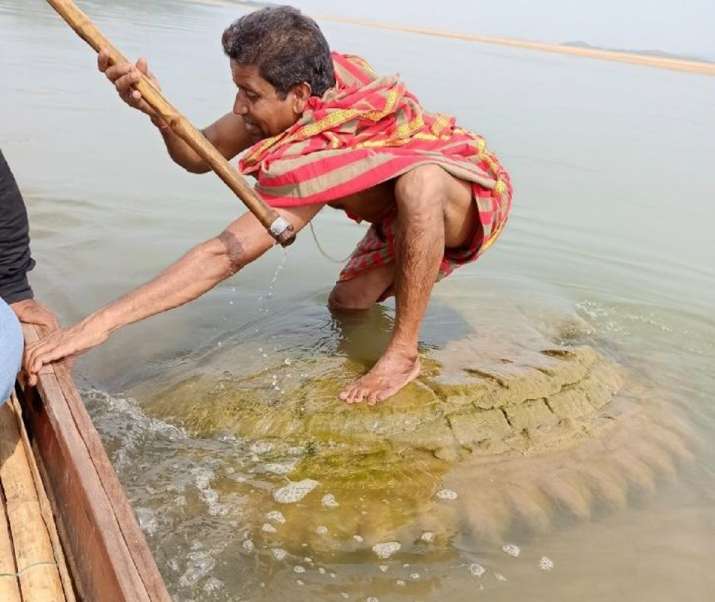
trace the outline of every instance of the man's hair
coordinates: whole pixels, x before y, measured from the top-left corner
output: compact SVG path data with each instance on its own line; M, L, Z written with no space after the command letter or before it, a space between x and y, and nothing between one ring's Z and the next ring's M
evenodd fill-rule
M305 82L310 85L312 95L321 96L326 90L335 85L335 77L329 45L316 23L292 6L266 7L246 15L233 22L223 33L222 42L225 54L239 64L256 66L261 76L273 86L283 98L293 86Z

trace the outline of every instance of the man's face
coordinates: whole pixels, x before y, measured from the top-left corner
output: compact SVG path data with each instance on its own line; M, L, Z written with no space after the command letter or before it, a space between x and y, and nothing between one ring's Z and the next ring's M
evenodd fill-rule
M294 124L299 118L305 108L306 91L302 86L308 88L306 96L310 97L309 87L305 85L298 86L292 90L282 99L274 87L267 81L261 77L256 66L240 64L231 59L232 78L238 89L233 109L234 113L243 117L248 133L259 138L266 138L279 134Z

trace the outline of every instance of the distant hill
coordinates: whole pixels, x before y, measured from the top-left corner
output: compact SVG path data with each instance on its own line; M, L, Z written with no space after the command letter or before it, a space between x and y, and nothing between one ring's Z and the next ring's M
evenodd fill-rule
M665 51L657 50L623 49L597 46L581 41L570 41L562 43L563 46L577 47L579 48L617 52L650 56L661 58L687 60L708 63L715 63L715 61L699 56L670 53Z

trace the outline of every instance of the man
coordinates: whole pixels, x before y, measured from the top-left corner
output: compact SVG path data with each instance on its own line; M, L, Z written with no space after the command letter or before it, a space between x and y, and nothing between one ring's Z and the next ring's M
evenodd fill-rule
M0 404L4 403L9 397L21 364L23 345L23 338L19 321L40 325L52 331L58 328L57 320L50 311L33 299L33 293L26 275L34 266L29 247L29 232L26 209L15 180L3 155L0 150Z
M353 254L330 295L329 304L334 311L362 310L394 294L397 303L394 330L386 351L371 370L340 393L344 401L373 403L390 397L419 374L418 331L435 281L458 265L473 260L492 243L505 225L511 202L510 179L479 137L457 127L450 116L425 114L415 97L394 77L378 77L361 58L331 52L316 23L291 7L265 8L240 18L223 33L222 43L238 90L232 111L204 129L204 134L228 160L247 150L238 164L243 173L257 177L256 191L299 231L328 203L353 218L374 224ZM196 247L152 281L31 349L27 369L34 374L44 364L99 344L120 327L193 300L262 255L274 243L255 218L248 213L229 225L221 235ZM210 167L155 114L134 87L143 72L151 77L146 63L109 65L107 54L99 54L99 68L112 81L124 101L148 115L162 134L172 160L192 173L205 173Z

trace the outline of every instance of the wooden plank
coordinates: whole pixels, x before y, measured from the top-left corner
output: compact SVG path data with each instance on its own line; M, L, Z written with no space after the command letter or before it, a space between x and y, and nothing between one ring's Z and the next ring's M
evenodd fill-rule
M111 465L98 435L69 374L59 363L41 374L36 392L27 390L22 405L30 439L41 460L41 467L46 475L50 499L80 596L83 600L126 600L130 602L170 602L170 598L119 481ZM25 333L28 343L38 338L34 328L25 326Z
M33 480L38 497L43 520L48 532L57 564L66 602L76 602L73 583L67 567L67 563L58 533L51 507L40 471L22 419L22 412L17 397L13 394L9 402L14 412L24 449L32 474Z
M57 566L48 533L45 526L30 469L20 436L12 406L6 403L0 406L0 476L2 482L6 511L10 528L22 596L25 602L56 602L65 600Z

